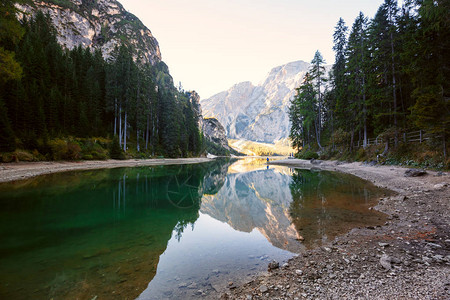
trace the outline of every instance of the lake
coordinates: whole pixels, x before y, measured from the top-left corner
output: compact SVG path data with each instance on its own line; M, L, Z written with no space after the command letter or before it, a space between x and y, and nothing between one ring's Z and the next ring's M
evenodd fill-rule
M369 209L384 192L370 183L350 175L324 171L295 169L279 166L267 166L262 159L218 159L212 162L192 165L160 166L112 169L58 173L0 185L0 299L154 299L193 299L212 295L227 287L230 282L238 283L266 269L271 260L283 262L309 248L316 247L333 240L336 236L356 227L381 224L385 221L382 214Z

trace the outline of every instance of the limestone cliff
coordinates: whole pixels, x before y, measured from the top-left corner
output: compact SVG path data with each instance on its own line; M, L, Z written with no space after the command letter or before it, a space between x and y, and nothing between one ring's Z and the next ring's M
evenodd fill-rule
M225 150L233 152L233 150L229 147L225 129L222 125L217 119L213 118L204 118L202 114L202 108L200 102L200 97L194 90L188 94L190 94L190 100L199 119L199 127L203 132L204 136L208 141L217 145L225 149Z
M230 147L228 145L228 141L226 136L226 132L224 128L218 120L214 118L205 118L207 119L203 119L203 132L206 138L228 150L230 150Z
M134 15L126 11L118 1L112 0L51 0L41 1L33 0L31 4L18 7L27 15L31 15L39 10L50 16L53 24L56 28L58 41L63 46L70 49L80 45L85 48L100 49L105 59L110 58L112 52L116 46L120 46L123 43L131 48L133 52L134 60L140 63L148 63L155 65L161 61L161 55L158 42L147 27Z
M235 85L228 90L217 94L208 99L202 100L202 104L205 117L215 117L222 123L226 130L228 138L239 139L261 142L271 143L288 137L290 128L288 113L288 109L290 100L295 94L295 88L300 85L306 72L311 64L301 61L296 61L272 69L267 76L265 80L256 87L250 82L243 82Z

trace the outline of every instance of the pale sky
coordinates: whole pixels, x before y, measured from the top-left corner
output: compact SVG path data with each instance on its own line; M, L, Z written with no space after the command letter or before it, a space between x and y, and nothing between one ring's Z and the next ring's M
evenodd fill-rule
M167 64L177 87L180 80L185 90L196 90L200 95L204 99L229 88L236 83L249 80L257 85L272 68L296 60L311 61L316 50L320 51L328 64L332 64L334 60L332 36L337 22L341 16L350 28L360 11L372 19L383 0L210 0L118 0L126 9L138 17L151 31L159 43L163 61Z

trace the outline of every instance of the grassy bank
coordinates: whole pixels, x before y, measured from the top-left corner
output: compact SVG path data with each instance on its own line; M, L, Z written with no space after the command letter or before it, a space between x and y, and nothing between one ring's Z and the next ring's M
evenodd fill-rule
M136 142L132 140L127 141L127 151L123 152L117 142L117 147L113 147L113 140L108 138L100 137L84 138L64 137L49 139L38 139L32 144L18 140L16 140L17 147L15 151L0 153L0 162L6 163L15 162L61 161L94 160L121 159L131 159L135 158L139 159L160 158L164 156L158 155L159 151L145 149L145 145L141 145L141 149L138 153L136 149ZM193 153L189 153L188 157L194 157Z
M425 168L439 170L450 170L450 159L447 155L445 159L440 142L430 140L422 143L404 143L400 141L396 148L392 145L386 150L386 144L371 145L364 148L363 147L355 148L351 150L345 147L334 147L330 146L321 151L317 148L304 149L296 154L296 158L307 159L338 160L351 162L355 161L386 165L392 165L405 166L417 168Z

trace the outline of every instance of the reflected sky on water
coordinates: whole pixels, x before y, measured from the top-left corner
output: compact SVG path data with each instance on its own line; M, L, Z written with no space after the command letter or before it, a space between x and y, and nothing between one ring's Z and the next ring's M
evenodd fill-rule
M368 209L383 191L353 176L321 171L296 170L285 167L268 167L263 160L219 160L209 163L193 165L143 167L60 173L39 177L29 180L0 185L0 297L5 299L94 298L116 299L133 298L145 299L180 298L198 298L201 294L210 295L226 287L229 281L237 282L253 274L265 270L270 260L284 261L307 248L319 245L354 227L382 222L383 216ZM300 235L306 240L300 242Z

